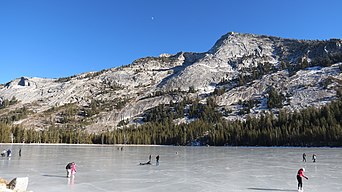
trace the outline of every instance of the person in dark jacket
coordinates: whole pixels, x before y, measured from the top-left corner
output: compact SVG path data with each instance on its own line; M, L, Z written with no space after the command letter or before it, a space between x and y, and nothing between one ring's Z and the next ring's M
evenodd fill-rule
M303 160L301 161L306 162L306 155L307 154L303 153Z
M159 155L157 155L156 158L156 165L159 165Z
M12 153L10 149L8 149L7 152L7 157L11 157L11 153Z
M312 158L313 162L316 162L316 154L313 154Z

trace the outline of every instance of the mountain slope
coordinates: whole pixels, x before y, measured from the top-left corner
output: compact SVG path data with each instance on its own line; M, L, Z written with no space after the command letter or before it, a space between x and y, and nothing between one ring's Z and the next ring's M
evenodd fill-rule
M114 129L123 124L129 123L140 124L149 109L156 107L161 104L178 103L185 98L198 99L204 104L208 98L213 98L218 105L217 110L221 112L226 119L244 119L248 115L257 115L270 110L277 112L281 107L291 111L312 106L320 106L337 99L341 88L342 77L341 73L342 51L342 40L334 39L322 41L299 40L259 35L235 33L231 32L221 37L210 50L204 53L185 53L181 52L174 55L164 55L139 59L129 65L105 70L98 72L91 72L64 78L54 79L32 78L22 77L0 86L1 117L0 121L12 124L19 124L26 128L45 129L52 127L68 128L73 127L85 129L91 132ZM270 102L272 93L281 98L276 107L271 107Z

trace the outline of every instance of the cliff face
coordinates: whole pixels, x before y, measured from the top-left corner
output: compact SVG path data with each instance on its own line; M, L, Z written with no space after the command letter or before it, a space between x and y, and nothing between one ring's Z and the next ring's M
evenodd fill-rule
M116 128L120 121L127 120L131 123L140 123L139 119L145 111L161 104L167 104L171 102L179 102L184 98L200 98L201 102L205 102L208 97L214 97L220 110L231 111L224 117L229 119L244 118L247 114L256 115L262 111L273 110L267 105L270 87L283 97L282 106L290 111L311 106L321 106L337 98L337 93L341 86L342 79L341 70L342 41L338 39L333 39L326 41L319 41L299 40L249 34L229 33L220 38L209 51L202 53L178 53L174 55L164 55L139 59L129 65L105 70L98 72L90 72L65 78L55 79L32 78L22 77L0 86L0 114L2 119L14 124L19 124L28 128L43 129L53 126L66 127L71 126L79 126L90 131L96 131ZM243 101L257 101L257 104L250 108L247 113L240 114ZM14 114L21 117L9 119Z

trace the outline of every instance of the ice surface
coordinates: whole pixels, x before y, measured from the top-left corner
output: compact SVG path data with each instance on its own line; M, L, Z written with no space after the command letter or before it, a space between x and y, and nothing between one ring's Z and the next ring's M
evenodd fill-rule
M124 146L122 151L116 146L55 145L1 145L0 149L12 149L12 158L0 157L0 177L10 181L16 177L29 177L29 183L28 190L36 192L63 192L70 191L75 192L100 191L157 192L166 191L171 192L212 191L216 192L225 191L233 192L290 191L297 192L296 172L301 167L305 167L309 180L303 180L304 192L342 192L342 148L282 148L242 147L185 147L163 146ZM77 174L72 178L66 178L65 165L72 160L77 164ZM140 162L147 162L150 154L152 155L152 165L139 165ZM302 162L302 155L305 151L307 155L307 163ZM314 152L317 156L317 162L313 164L311 157ZM156 167L155 156L160 154L160 163ZM18 156L19 147L22 149L22 157Z

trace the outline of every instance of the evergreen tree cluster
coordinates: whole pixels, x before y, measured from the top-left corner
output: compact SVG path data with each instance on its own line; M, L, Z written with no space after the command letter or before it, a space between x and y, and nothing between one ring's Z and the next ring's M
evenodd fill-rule
M251 109L261 103L259 102L261 101L254 99L250 99L252 100L244 100L246 101L239 100L238 104L241 105L241 108L239 112L237 113L240 115L248 114L250 113L250 109Z
M307 59L300 59L297 64L290 64L286 62L282 62L283 69L288 69L289 75L289 76L293 76L293 75L300 70L302 70L309 67L318 67L316 66L325 67L329 67L334 64L341 62L342 62L342 53L330 53L332 54L328 54L321 57L318 57L310 62L309 63Z
M285 96L280 93L277 92L274 87L270 87L267 92L268 96L267 104L268 108L281 108L283 107L283 103L285 100L286 99Z
M278 69L274 67L271 63L259 63L256 67L250 68L244 68L238 76L235 81L236 81L238 86L242 86L254 80L262 78L262 76L268 74L272 72L276 72Z
M150 122L138 127L133 126L105 133L105 143L111 144L116 143L141 144L187 145L191 145L195 140L203 145L207 144L220 146L225 145L276 146L342 146L342 101L335 101L328 105L321 108L317 108L311 107L298 112L290 113L281 109L277 117L271 113L262 114L259 118L253 117L248 117L246 121L227 121L221 119L215 122L210 122L204 119L198 119L190 123L174 124L170 118L163 122Z
M3 143L8 143L12 142L11 137L13 134L13 142L16 143L61 143L78 144L82 143L87 144L91 144L95 142L91 141L95 134L90 134L80 129L66 129L58 127L51 127L47 130L42 130L38 131L31 129L25 129L17 125L13 126L4 123L0 123L0 133L1 131L0 142Z
M185 117L191 119L199 119L210 122L215 122L221 120L222 114L216 110L217 105L212 97L209 97L206 102L206 104L200 103L199 99L197 98L193 101L188 98L183 99L180 103L171 103L168 105L160 105L148 111L147 112L144 119L144 122L153 122L162 123L166 122L170 119L172 121L176 119Z
M13 110L6 114L4 115L3 113L0 117L0 123L4 123L9 124L15 121L17 121L27 117L31 112L32 111L27 110L27 108L25 107L20 108L15 110Z

